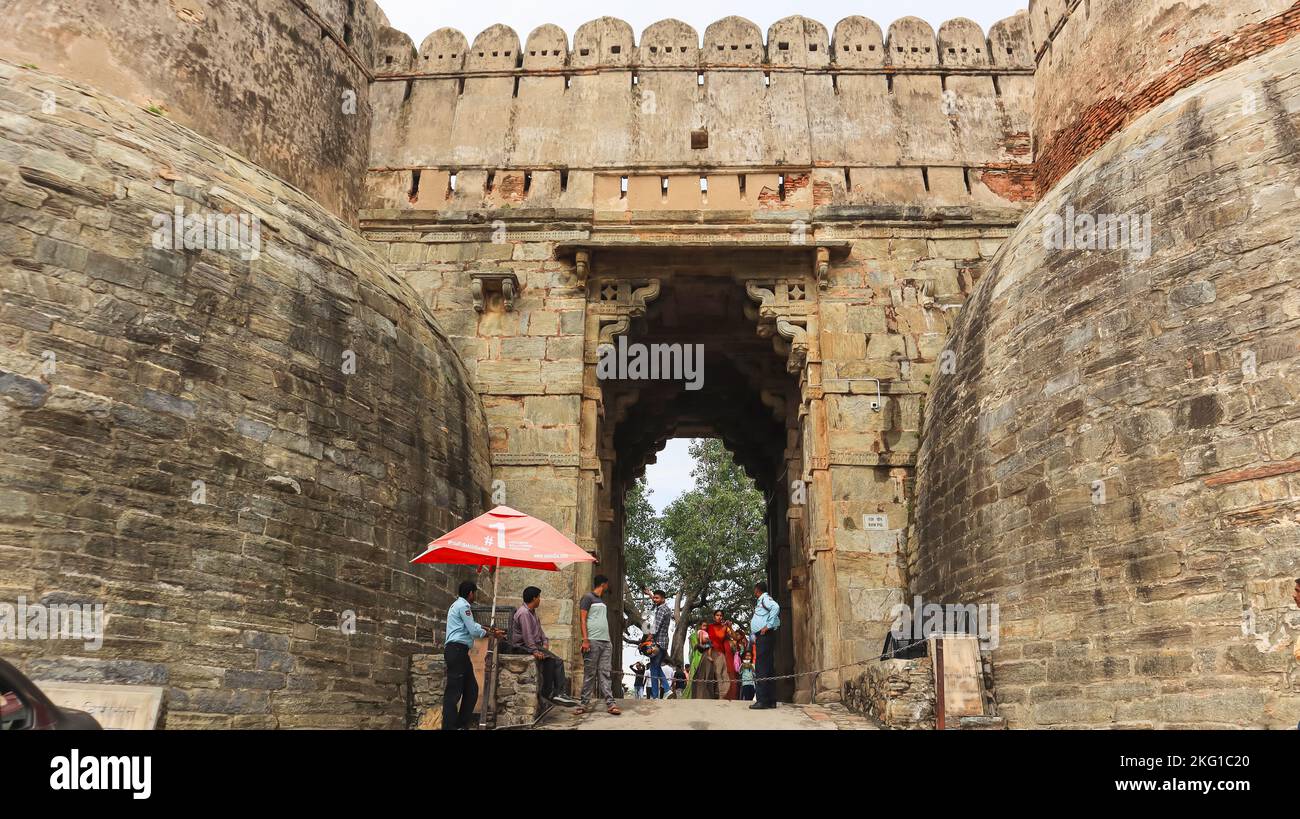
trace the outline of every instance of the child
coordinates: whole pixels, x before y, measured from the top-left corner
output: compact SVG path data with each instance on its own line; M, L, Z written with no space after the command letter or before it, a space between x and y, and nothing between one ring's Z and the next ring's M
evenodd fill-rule
M755 675L754 666L751 653L747 650L743 657L740 670L741 690L740 700L744 701L753 700L755 693Z

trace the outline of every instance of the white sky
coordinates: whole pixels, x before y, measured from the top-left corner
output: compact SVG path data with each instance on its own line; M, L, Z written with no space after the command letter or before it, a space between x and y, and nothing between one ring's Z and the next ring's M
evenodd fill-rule
M652 491L649 500L656 513L661 514L668 505L681 494L693 488L696 483L690 474L694 466L694 460L689 456L688 447L693 439L685 438L675 438L670 440L658 454L656 462L647 466L646 471L647 485Z
M376 0L394 27L409 34L417 47L427 34L443 26L459 29L471 43L477 33L496 23L505 23L515 30L522 42L536 26L549 22L560 26L571 38L580 24L607 14L629 22L638 38L650 23L667 18L681 19L694 27L701 36L708 24L730 15L739 15L756 23L765 33L772 22L795 13L819 21L830 31L841 18L860 14L877 22L886 34L889 23L902 16L916 16L928 21L936 30L942 22L958 17L970 18L987 30L992 24L1027 7L1028 0L828 0L745 0L658 0L650 3L621 0L555 1L541 4L532 0L484 0L454 3L425 0Z

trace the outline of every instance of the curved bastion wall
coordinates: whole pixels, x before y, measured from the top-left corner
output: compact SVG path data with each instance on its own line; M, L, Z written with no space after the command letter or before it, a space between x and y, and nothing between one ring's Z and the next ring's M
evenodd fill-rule
M1120 129L1157 104L1205 76L1262 53L1300 31L1300 3L1293 0L1078 0L1030 0L1027 21L1036 64L1033 115L1034 157L1039 188L1045 191L1057 183L1073 166L1099 148Z
M438 645L445 611L464 569L408 565L431 538L482 511L489 476L486 417L460 361L410 286L392 276L372 245L297 189L231 150L170 120L76 82L0 61L0 496L0 601L105 605L103 645L88 649L82 641L22 639L0 642L0 651L34 678L163 686L167 727L404 727L407 657ZM183 217L224 215L247 221L217 244L190 220L179 238L170 228L178 208Z
M1137 118L1060 178L1002 247L962 310L947 347L953 369L937 373L925 416L909 562L911 590L931 602L998 604L1001 640L992 655L998 708L1013 726L1295 727L1300 711L1292 649L1300 624L1288 598L1300 559L1300 348L1300 292L1295 261L1300 230L1300 45L1295 39L1198 80ZM1087 222L1109 215L1104 240L1088 245ZM1265 4L1228 3L1218 10L1229 17ZM1063 92L1040 79L1039 93L1060 101ZM1162 12L1181 15L1184 3L1164 3ZM1092 2L1093 20L1107 4Z
M368 160L370 128L369 79L378 33L388 22L373 0L0 0L0 15L7 31L0 39L0 58L80 81L141 106L153 106L173 120L233 150L303 190L337 216L355 221Z

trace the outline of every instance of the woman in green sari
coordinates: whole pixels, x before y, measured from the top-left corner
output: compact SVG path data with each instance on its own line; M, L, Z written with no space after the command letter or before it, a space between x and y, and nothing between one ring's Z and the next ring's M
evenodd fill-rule
M689 678L690 681L685 690L679 697L684 698L699 698L708 696L702 689L697 691L697 680L704 654L709 644L708 632L702 623L692 631L689 643L691 650L691 654Z

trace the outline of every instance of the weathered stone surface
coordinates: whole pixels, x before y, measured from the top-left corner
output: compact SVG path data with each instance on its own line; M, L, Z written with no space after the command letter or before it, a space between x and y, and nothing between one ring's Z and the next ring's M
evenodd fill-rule
M405 655L435 646L459 571L408 565L430 539L479 511L488 482L487 424L460 360L413 292L392 278L365 240L300 192L235 154L167 120L69 82L0 62L5 84L0 112L35 116L32 126L12 128L0 117L0 180L39 165L46 198L32 205L8 204L16 216L5 223L33 240L9 242L1 259L0 458L0 542L24 551L0 560L0 598L70 596L105 604L106 635L98 652L64 640L6 642L4 654L45 679L166 685L166 726L397 727L405 724ZM206 212L217 197L228 211L261 220L261 255L251 260L221 249L154 248L155 214ZM117 151L76 148L126 144L141 160L122 164ZM117 180L97 197L80 188L100 179ZM158 194L146 202L129 193L138 184ZM46 92L60 101L51 114L40 109ZM112 224L112 233L81 225Z
M852 711L872 716L886 728L909 729L935 729L935 693L933 664L928 657L910 660L900 659L878 660L870 664L857 677L844 681L842 703Z
M0 145L0 596L105 598L114 614L101 656L88 660L49 646L19 646L19 659L77 679L155 677L170 690L170 726L388 727L434 721L433 684L406 656L435 649L455 572L406 564L428 540L495 502L542 517L599 557L601 573L623 574L623 494L669 437L719 435L767 498L768 578L784 614L776 652L782 700L871 702L868 690L915 677L917 669L872 670L895 605L910 598L1001 605L1000 645L992 652L1001 717L960 725L1294 725L1296 667L1285 650L1300 628L1285 587L1300 558L1295 499L1299 472L1294 291L1296 12L1291 0L1042 0L984 32L968 21L897 20L886 33L860 16L829 27L794 15L767 30L732 16L703 31L665 20L641 33L610 17L566 33L544 25L525 40L500 24L474 38L441 28L417 46L366 0L16 2L1 52ZM1043 217L1065 210L1152 215L1152 252L1043 251ZM699 392L671 379L609 377L596 371L601 342L700 343L707 371ZM503 601L537 584L553 649L579 670L573 611L594 567L500 572ZM153 246L154 219L175 209L258 218L259 255ZM526 723L533 681L506 668L504 718ZM616 630L624 591L616 583L609 607ZM923 722L923 706L892 717Z
M1294 385L1272 392L1300 360L1296 342L1300 307L1293 258L1300 199L1290 172L1276 157L1290 154L1300 89L1300 47L1292 40L1204 80L1138 118L1048 191L980 281L953 329L954 373L935 377L918 469L918 506L910 558L913 591L943 600L952 597L1003 605L1001 652L1023 649L1023 659L995 660L994 671L1010 725L1292 726L1298 714L1266 710L1266 697L1292 690L1297 670L1287 651L1295 627L1283 622L1300 547L1289 431L1300 413ZM1044 219L1068 211L1149 216L1152 234L1151 254L1133 243L1099 249L1056 250L1045 242ZM1260 89L1258 111L1242 112L1242 89ZM1054 684L1095 684L1100 697L1059 690ZM1041 598L1041 610L1014 610Z
M539 674L536 661L532 656L502 654L498 660L493 699L494 705L488 724L488 728L506 728L532 725L540 714L540 701L538 697ZM441 711L446 682L446 666L441 655L411 655L409 668L410 706L407 717L407 728L435 730L442 726ZM479 709L483 708L487 692L480 691Z
M55 0L51 2L8 2L4 10L9 34L0 45L0 58L81 80L181 124L231 148L302 189L343 220L354 220L367 159L371 110L366 72L387 19L373 1L315 0L310 4L323 12L317 26L298 5L286 1L264 4L251 10L240 4L154 0ZM92 202L111 198L115 174L121 170L149 173L162 168L159 158L127 138L93 143L102 170L55 159L22 163L25 180ZM76 106L76 97L60 98L56 90L56 104Z

